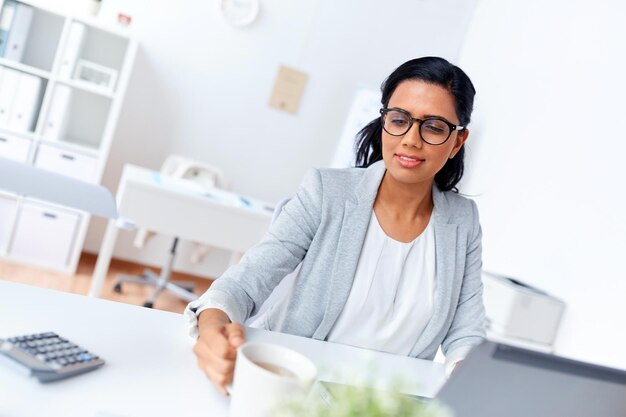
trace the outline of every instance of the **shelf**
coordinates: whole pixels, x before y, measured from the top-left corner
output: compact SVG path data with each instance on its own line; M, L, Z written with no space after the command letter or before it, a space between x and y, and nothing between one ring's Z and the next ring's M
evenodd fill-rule
M93 85L91 83L79 80L65 79L58 79L57 82L85 92L91 93L96 95L110 99L114 98L115 93Z
M16 30L21 34L15 37L16 44L13 46L19 46L16 53L11 54L11 59L16 63L47 72L51 71L58 48L66 18L56 13L41 8L24 1L17 1L15 10L22 11L22 17L19 21L20 28L14 27L15 22L12 23L10 31L12 33ZM4 1L3 8L7 8L7 3ZM39 75L41 74L37 73L26 71Z
M12 130L6 127L0 127L0 134L4 133L10 135L22 137L28 139L34 140L36 137L35 133L31 132L18 131Z
M88 91L83 88L75 87L73 82L58 82L54 88L51 98L51 105L56 105L44 116L44 127L42 131L42 137L50 141L76 144L99 151L103 142L103 132L105 132L112 105L112 97ZM63 104L61 99L65 96L69 96ZM53 108L58 111L52 111Z
M83 23L95 29L126 39L130 38L130 29L125 27L102 23L101 21L96 18L93 18L81 16L74 16L71 20Z
M107 160L121 109L120 99L124 96L136 51L136 43L123 28L108 27L95 19L76 17L55 9L51 0L17 0L13 13L10 30L13 47L10 54L0 58L1 79L0 110L0 136L6 135L1 153L13 159L24 159L25 142L30 141L26 161L28 165L69 177L98 184ZM40 215L31 209L30 220L23 217L26 209L35 207L30 200L12 193L6 195L0 194L0 258L69 273L75 272L90 218L84 214L68 215L73 221L61 222L43 221ZM58 247L57 236L67 237L62 253ZM12 214L16 206L20 217L17 221ZM54 205L44 203L44 209L54 209ZM58 255L52 262L49 255L56 251ZM8 2L0 0L0 8L4 9Z
M23 72L27 73L46 79L50 79L51 75L50 72L24 64L14 61L1 58L0 57L0 65L14 69Z

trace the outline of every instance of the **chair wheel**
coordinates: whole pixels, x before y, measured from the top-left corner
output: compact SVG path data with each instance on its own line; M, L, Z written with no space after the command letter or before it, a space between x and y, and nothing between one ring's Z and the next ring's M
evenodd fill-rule
M145 302L144 305L144 307L149 308L153 308L153 303L151 302Z
M113 288L114 292L118 293L122 293L122 287L121 283L117 283Z

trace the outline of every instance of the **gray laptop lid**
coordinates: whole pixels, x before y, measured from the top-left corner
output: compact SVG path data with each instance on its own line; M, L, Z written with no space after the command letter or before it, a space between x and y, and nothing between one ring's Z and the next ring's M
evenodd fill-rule
M626 371L608 368L491 342L485 342L472 350L468 356L435 397L451 407L457 417L487 417L498 416L515 417L519 416L530 417L626 417Z

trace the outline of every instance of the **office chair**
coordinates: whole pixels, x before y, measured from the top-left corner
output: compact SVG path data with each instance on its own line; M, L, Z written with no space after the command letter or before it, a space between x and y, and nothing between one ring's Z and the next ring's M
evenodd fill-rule
M193 292L195 284L189 281L178 281L174 283L170 281L172 268L176 255L179 238L175 237L169 250L167 258L159 275L149 269L145 269L141 275L137 276L122 274L118 274L114 285L114 292L122 293L122 284L127 282L153 286L156 288L144 303L144 307L152 308L157 297L163 290L167 290L176 296L188 302L195 300L197 297ZM177 155L172 155L165 160L161 169L161 174L165 176L188 179L197 183L208 189L215 187L220 188L227 188L227 183L224 178L222 171L212 166ZM139 229L134 240L134 246L142 248L153 233L145 229ZM192 262L199 262L209 249L206 245L194 244L192 255Z

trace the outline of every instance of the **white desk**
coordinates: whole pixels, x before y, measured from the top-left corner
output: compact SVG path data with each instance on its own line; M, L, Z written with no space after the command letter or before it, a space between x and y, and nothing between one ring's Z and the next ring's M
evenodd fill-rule
M96 417L102 412L121 417L164 417L200 415L214 417L227 416L228 401L216 391L198 368L192 350L193 343L187 334L186 322L181 315L104 300L0 281L0 338L45 331L54 331L101 356L107 363L100 369L76 377L47 384L42 384L11 369L4 361L0 362L0 416L47 417ZM364 364L375 365L377 382L382 384L398 375L416 384L411 393L432 397L445 381L443 365L432 362L387 354L378 353L336 344L254 329L247 329L248 340L269 341L290 347L310 357L320 367L320 379L349 383L355 378L354 373L365 368Z
M165 177L154 171L131 165L125 165L120 182L116 198L120 218L130 220L134 225L166 235L196 242L232 251L236 260L249 248L259 242L268 229L272 215L271 208L266 208L260 203L245 199L236 194L221 190L208 192L190 181ZM99 296L106 276L119 230L115 221L111 220L108 224L96 264L89 293L90 296Z

